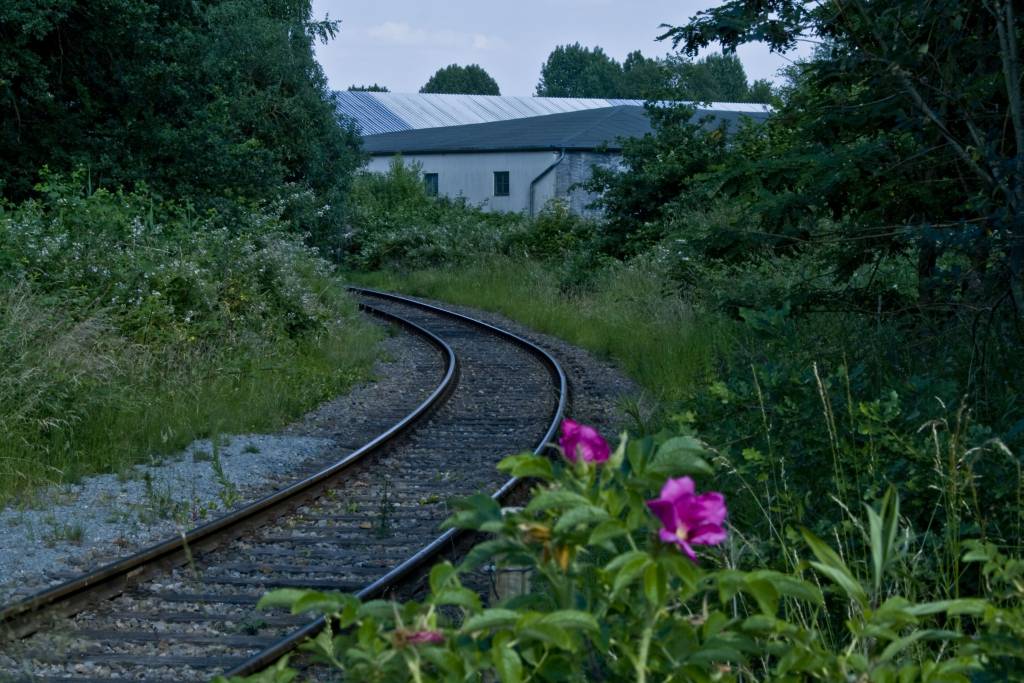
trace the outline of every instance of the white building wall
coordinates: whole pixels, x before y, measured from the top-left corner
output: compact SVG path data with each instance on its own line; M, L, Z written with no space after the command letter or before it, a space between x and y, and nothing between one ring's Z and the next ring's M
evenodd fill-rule
M439 194L451 197L463 197L470 203L489 211L526 212L530 210L530 183L558 159L558 152L504 152L403 155L404 162L421 164L423 173L438 173ZM534 207L537 212L555 195L555 172L551 171L534 187ZM494 197L494 172L508 171L510 180L509 197ZM366 170L381 173L387 172L394 156L372 156Z

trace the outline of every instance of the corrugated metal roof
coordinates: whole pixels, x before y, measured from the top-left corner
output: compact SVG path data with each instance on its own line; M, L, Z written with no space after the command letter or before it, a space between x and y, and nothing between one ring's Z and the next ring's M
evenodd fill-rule
M364 150L374 155L451 153L463 152L562 150L593 150L603 146L613 150L621 149L620 139L641 137L653 130L644 107L631 105L552 114L502 121L404 131L364 136ZM734 128L743 116L763 121L768 115L763 112L712 112L704 110L696 113L693 119L710 128L724 124L728 128Z
M637 100L615 100L601 99L429 94L408 94L346 91L334 93L339 113L354 119L364 135L510 120L623 105L642 106L644 102ZM700 109L715 112L757 113L764 114L771 111L766 105L742 103L713 103Z

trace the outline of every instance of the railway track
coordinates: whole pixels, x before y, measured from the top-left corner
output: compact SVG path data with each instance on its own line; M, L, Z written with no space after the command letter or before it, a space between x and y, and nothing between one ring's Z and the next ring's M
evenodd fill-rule
M255 604L267 590L284 587L353 592L365 598L381 596L454 545L455 531L438 531L453 499L481 491L502 498L516 482L504 480L494 466L503 455L532 448L539 453L553 437L568 400L565 375L555 359L528 341L471 318L389 294L357 289L364 309L428 340L438 350L437 384L430 397L385 433L331 465L260 501L168 542L0 610L0 681L206 680L220 673L241 674L260 670L322 627L321 621L277 611L255 611Z

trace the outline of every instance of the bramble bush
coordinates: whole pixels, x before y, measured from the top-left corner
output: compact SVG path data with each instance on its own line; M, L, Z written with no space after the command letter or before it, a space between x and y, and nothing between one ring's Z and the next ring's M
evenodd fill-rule
M872 504L846 511L862 541L856 554L847 554L806 528L797 531L795 566L738 568L750 541L734 521L723 524L736 496L713 492L697 494L695 479L710 481L715 454L694 435L665 433L639 438L622 437L614 452L592 428L565 421L559 460L526 454L506 458L499 467L508 474L538 482L524 508L504 509L483 494L465 500L448 524L490 535L457 566L445 562L431 569L429 594L419 603L361 602L352 596L288 589L267 594L261 604L328 615L331 626L303 647L319 662L335 667L349 681L594 681L960 681L1005 680L1024 674L1023 563L1005 556L993 543L966 542L962 562L984 577L975 594L951 597L905 591L903 568L916 558L912 522L904 516L897 491L889 489ZM485 607L477 593L462 584L464 574L488 562L530 573L531 591ZM286 661L249 680L290 681L296 674Z

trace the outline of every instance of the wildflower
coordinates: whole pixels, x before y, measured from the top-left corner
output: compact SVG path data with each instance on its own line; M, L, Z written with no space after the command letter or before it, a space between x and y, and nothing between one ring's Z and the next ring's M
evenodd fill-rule
M578 458L585 462L601 463L608 460L610 456L610 449L608 444L595 429L589 426L580 424L570 419L564 419L562 425L562 436L560 444L566 458L572 462L577 462Z
M647 502L648 507L661 522L663 527L658 534L663 542L676 544L691 560L697 561L692 545L718 545L726 539L727 534L723 526L727 513L724 497L720 492L708 492L697 496L694 481L689 477L667 479L658 498Z

